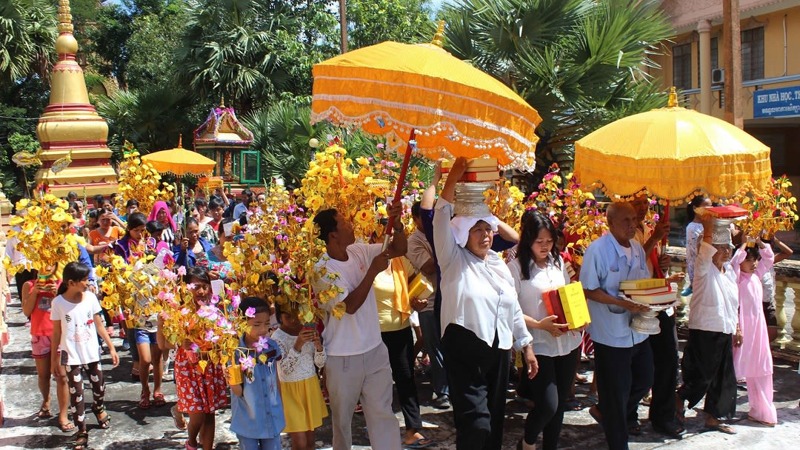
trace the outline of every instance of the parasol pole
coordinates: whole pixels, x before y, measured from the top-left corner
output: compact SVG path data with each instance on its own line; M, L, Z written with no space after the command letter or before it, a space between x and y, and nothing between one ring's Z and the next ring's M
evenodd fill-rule
M392 204L395 204L400 201L408 169L410 163L411 155L415 145L416 129L412 128L410 134L399 177L398 177L396 189ZM383 250L388 249L389 240L392 234L395 217L393 216L389 216L384 236Z

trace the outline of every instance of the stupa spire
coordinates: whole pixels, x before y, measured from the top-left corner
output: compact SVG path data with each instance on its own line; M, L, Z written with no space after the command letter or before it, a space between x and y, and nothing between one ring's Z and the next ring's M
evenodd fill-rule
M82 192L85 187L87 196L99 194L107 195L116 191L116 174L110 163L111 151L107 146L108 126L105 120L99 116L90 102L82 68L75 60L79 45L73 34L73 26L69 0L58 0L58 27L59 35L55 43L58 60L52 69L50 101L39 121L36 132L42 149L40 158L43 164L36 175L37 183L47 181L52 193L58 196L65 196L68 191ZM54 162L71 154L72 161L67 168L55 174L50 170Z

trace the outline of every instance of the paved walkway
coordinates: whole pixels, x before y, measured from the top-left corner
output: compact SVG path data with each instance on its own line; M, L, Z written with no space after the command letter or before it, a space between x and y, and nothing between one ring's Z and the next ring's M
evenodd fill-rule
M35 414L40 404L34 364L30 356L29 332L19 306L17 299L8 307L11 342L3 354L4 366L0 375L0 392L5 400L6 424L0 431L0 449L60 449L72 444L72 435L59 431L55 420L36 421ZM112 371L108 357L104 358L107 387L106 404L113 418L110 430L99 430L93 417L88 417L91 448L119 450L154 449L182 449L187 433L175 429L168 408L175 400L173 384L167 383L165 389L168 405L143 411L136 408L140 385L129 381L130 362L128 352L119 351L123 363ZM732 436L715 433L699 433L702 423L693 411L688 413L688 435L681 441L667 440L652 431L645 421L644 435L632 439L631 449L647 449L665 447L684 449L734 447L752 449L797 448L797 441L800 436L800 377L796 367L777 361L775 377L776 403L780 424L773 429L756 426L743 419L748 409L745 392L739 391L738 421L733 424L739 434ZM584 410L567 413L560 443L563 448L592 449L605 447L601 429ZM422 415L427 427L424 434L438 442L430 449L455 449L451 411L439 411L426 406L431 396L428 380L423 377L421 384ZM513 449L521 436L527 408L513 400L513 392L509 392L504 448ZM232 449L238 447L234 436L229 432L230 412L226 409L217 416L216 449ZM369 448L363 415L355 415L354 427L355 448ZM331 446L330 421L326 422L317 434L317 448L326 448ZM588 404L587 386L578 386L578 397ZM589 363L583 363L580 368L590 376ZM639 417L647 418L647 409L642 405ZM52 412L57 412L54 392ZM114 338L115 344L120 348L121 340ZM396 408L398 418L402 424L402 416ZM289 448L288 441L284 439L284 448Z

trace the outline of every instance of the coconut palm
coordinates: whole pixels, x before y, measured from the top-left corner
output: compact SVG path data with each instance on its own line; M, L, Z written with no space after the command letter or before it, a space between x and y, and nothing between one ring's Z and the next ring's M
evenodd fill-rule
M51 0L5 0L0 3L0 82L7 83L38 74L42 78L46 78L57 35L56 24L56 11Z
M537 109L544 121L536 130L541 139L537 149L537 161L542 168L555 161L570 165L573 141L597 128L624 115L645 111L664 104L666 97L652 84L648 70L656 66L650 56L660 51L660 43L674 34L667 18L659 8L660 2L653 0L459 0L443 8L443 15L447 22L445 46L456 56L471 61L478 67L509 85Z
M315 150L308 144L312 138L324 142L329 127L325 125L310 125L310 103L308 99L285 99L274 104L270 107L257 110L245 116L241 122L254 133L252 148L261 152L262 174L266 179L282 178L289 188L299 186Z

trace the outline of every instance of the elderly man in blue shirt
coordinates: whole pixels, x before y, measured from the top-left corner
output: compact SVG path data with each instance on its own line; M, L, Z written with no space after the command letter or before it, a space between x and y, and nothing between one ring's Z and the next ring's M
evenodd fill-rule
M645 254L642 246L634 240L637 224L637 213L630 203L613 203L607 210L609 232L592 243L586 251L580 275L587 299L592 321L588 329L594 342L596 372L600 413L608 447L613 450L628 449L629 430L638 430L637 406L652 386L654 373L651 347L647 341L648 336L634 331L629 326L633 314L644 311L648 308L619 299L619 285L622 281L649 278Z

